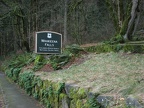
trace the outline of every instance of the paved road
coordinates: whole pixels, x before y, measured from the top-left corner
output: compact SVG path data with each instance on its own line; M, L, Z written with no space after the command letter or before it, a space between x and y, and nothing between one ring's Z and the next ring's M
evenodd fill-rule
M0 108L42 108L38 103L37 101L30 97L26 94L13 83L8 80L5 75L1 72L0 73ZM3 106L4 104L5 106L5 107Z

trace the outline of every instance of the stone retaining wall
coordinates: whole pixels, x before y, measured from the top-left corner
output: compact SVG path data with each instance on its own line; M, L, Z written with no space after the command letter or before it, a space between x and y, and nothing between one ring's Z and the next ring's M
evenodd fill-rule
M66 84L63 82L55 82L48 80L43 80L38 76L37 76L30 70L28 70L23 72L18 75L17 80L14 81L19 84L19 86L25 90L28 94L32 96L36 99L43 103L46 107L47 108L125 108L130 107L139 108L143 108L143 107L135 98L131 96L126 99L117 98L117 99L113 96L106 96L95 93L90 93L92 92L88 89L81 88L72 84ZM14 74L13 76L15 77ZM13 79L12 76L11 78Z

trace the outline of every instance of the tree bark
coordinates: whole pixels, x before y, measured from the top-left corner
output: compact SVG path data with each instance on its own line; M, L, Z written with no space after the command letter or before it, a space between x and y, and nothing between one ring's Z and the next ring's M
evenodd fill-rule
M0 45L1 56L3 53L3 38L1 34L0 42L1 41L0 43L1 47Z
M66 45L68 40L67 39L67 0L65 0L65 4L64 17L64 45Z
M129 22L128 23L128 27L124 36L124 40L127 41L127 40L131 40L133 35L134 35L137 27L140 15L139 4L140 0L132 0L131 16Z

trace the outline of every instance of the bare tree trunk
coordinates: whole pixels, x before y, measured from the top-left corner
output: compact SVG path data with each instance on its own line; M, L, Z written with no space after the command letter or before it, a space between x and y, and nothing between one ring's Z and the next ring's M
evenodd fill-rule
M14 47L14 51L18 50L17 49L17 37L15 31L16 31L14 25L15 27L14 23L15 25L15 18L13 18L12 21L12 27L14 40L13 47Z
M7 34L4 36L3 37L3 43L4 41L3 48L3 53L5 56L6 52L6 43L5 38L7 37L5 37Z
M124 36L124 40L126 41L127 40L131 40L133 35L134 35L134 34L136 30L140 15L139 12L140 12L139 8L139 4L140 0L132 0L131 16L129 22L128 23L128 27Z
M65 0L65 5L64 18L64 45L66 45L68 40L67 39L67 0Z
M3 49L3 43L2 45L3 41L2 37L3 39L2 35L0 41L1 39L1 47L0 45L1 53L2 56L3 52L2 54L3 50L2 47Z
M118 23L120 28L122 28L123 18L124 14L123 16L124 12L123 8L123 4L122 0L117 0L117 4L118 8L117 10L118 16Z
M140 17L140 12L138 10L137 15L137 16L135 20L135 22L134 26L135 24L134 29L132 35L133 37L135 35L136 29L137 29Z

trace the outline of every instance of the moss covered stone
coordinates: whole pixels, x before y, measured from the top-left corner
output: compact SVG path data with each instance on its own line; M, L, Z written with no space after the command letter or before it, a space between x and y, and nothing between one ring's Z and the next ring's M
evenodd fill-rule
M126 52L139 53L144 53L144 45L138 44L131 44L128 43L124 44L116 44L112 45L108 44L100 44L96 46L93 46L85 48L86 51L91 52L101 53L110 52L117 52L122 51Z

